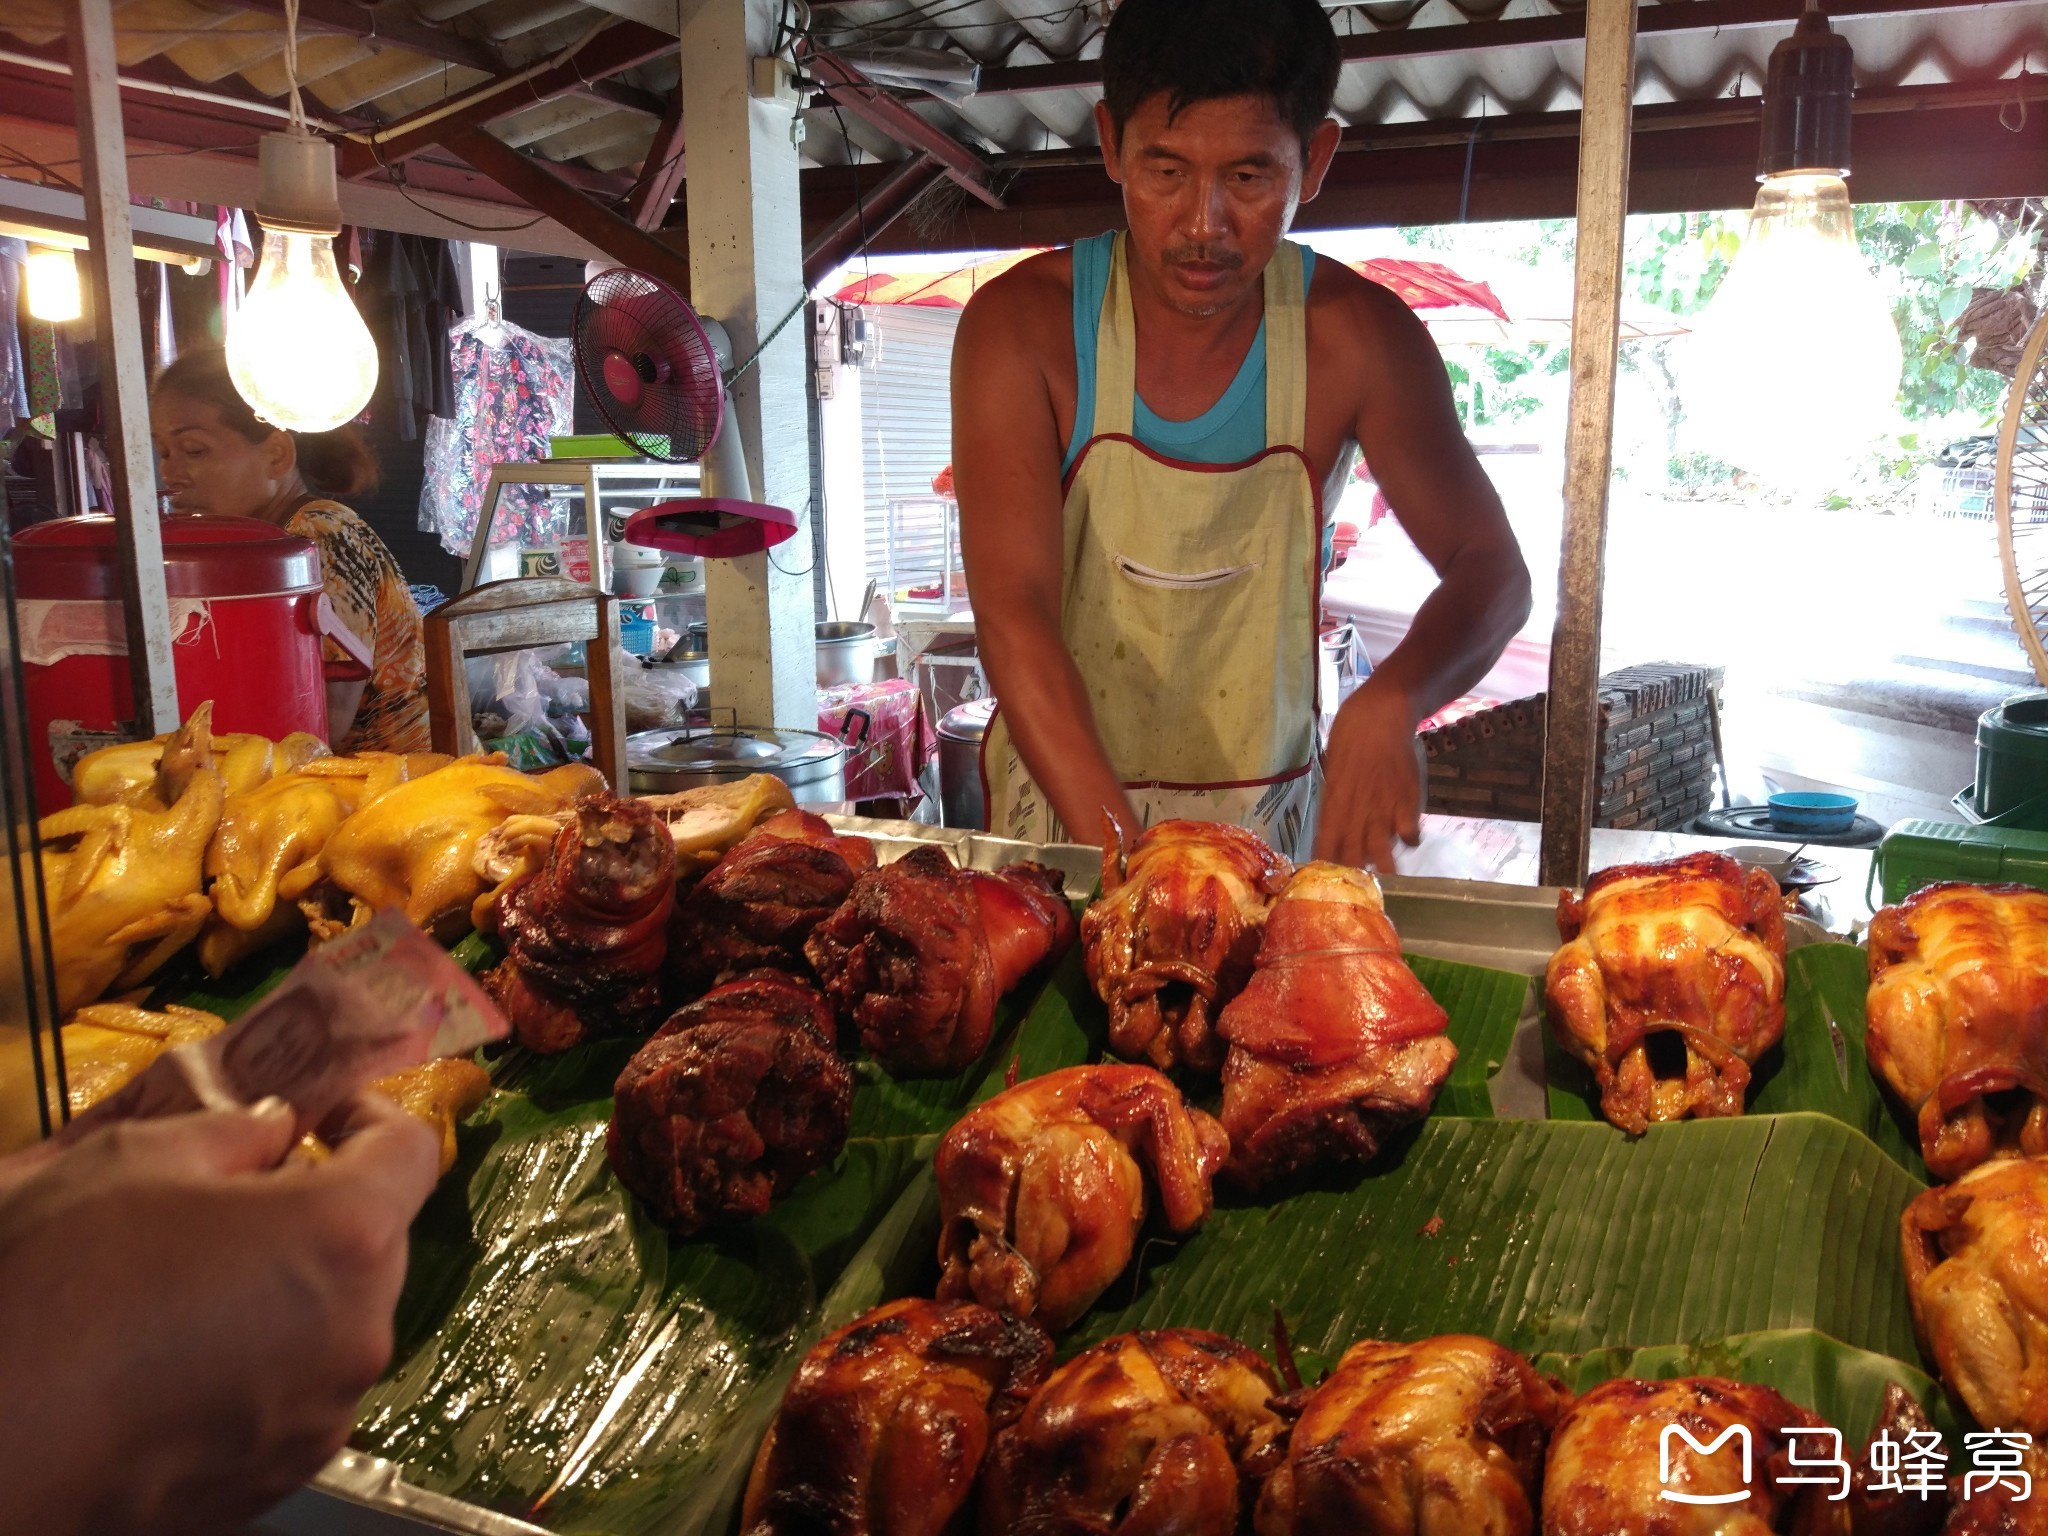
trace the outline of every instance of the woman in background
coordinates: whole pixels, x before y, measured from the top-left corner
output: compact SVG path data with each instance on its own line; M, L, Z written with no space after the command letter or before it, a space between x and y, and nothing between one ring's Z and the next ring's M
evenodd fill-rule
M209 348L185 353L160 373L152 393L151 420L162 484L175 511L256 517L317 544L326 593L337 616L374 655L368 679L328 682L329 742L337 752L430 750L422 619L392 554L373 530L342 501L375 485L377 463L353 427L317 434L293 434L260 421L232 384L223 349ZM328 660L347 659L329 640Z

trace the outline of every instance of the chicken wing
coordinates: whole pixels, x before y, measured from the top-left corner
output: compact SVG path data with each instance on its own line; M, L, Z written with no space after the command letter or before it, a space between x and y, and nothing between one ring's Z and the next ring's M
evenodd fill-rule
M755 1457L739 1522L743 1536L946 1536L965 1527L973 1488L992 1433L1013 1418L1050 1366L1052 1343L1038 1327L972 1304L908 1299L887 1303L824 1338L803 1360Z
M1088 977L1109 1010L1109 1043L1120 1056L1166 1070L1178 1065L1213 1074L1223 1063L1225 1043L1212 1032L1214 1019L1249 976L1270 905L1292 873L1292 865L1249 830L1218 823L1169 819L1144 831L1126 857L1113 824L1103 860L1102 895L1084 914L1081 929Z
M162 776L166 749L180 733L167 733L151 740L103 747L81 757L72 769L71 782L74 804L121 805L162 812L182 792L184 776L197 761L188 757L182 765L174 754L168 777ZM220 773L228 796L243 794L278 774L289 772L327 754L327 746L310 733L294 733L278 741L250 733L210 732L211 700L192 711L195 719L204 711L208 723L207 765ZM166 801L158 791L161 777L172 799Z
M456 1126L487 1098L491 1089L489 1074L471 1058L458 1056L434 1060L370 1082L369 1087L386 1095L437 1134L440 1143L439 1172L447 1174L457 1157Z
M1408 1344L1364 1341L1348 1350L1330 1377L1299 1398L1284 1463L1264 1485L1255 1513L1256 1536L1532 1536L1547 1439L1571 1399L1561 1386L1539 1375L1525 1358L1484 1338L1451 1334Z
M663 1013L662 969L675 893L673 844L659 819L640 802L604 793L579 801L539 873L507 890L491 915L491 925L504 941L507 956L484 977L484 986L503 1010L521 1044L540 1053L560 1052L593 1036L646 1033Z
M820 816L792 808L767 816L686 893L678 903L670 939L670 975L680 997L698 996L722 976L764 967L810 975L803 948L812 931L846 899L859 875L875 867L874 845L863 837L838 835Z
M1556 916L1563 944L1548 963L1545 990L1548 1018L1560 1043L1590 1067L1600 1085L1602 1112L1613 1125L1638 1135L1653 1121L1742 1114L1753 1063L1783 1036L1785 947L1783 913L1775 883L1767 873L1716 853L1702 852L1662 863L1616 866L1589 880L1583 899L1564 892Z
M61 1028L61 1043L68 1107L74 1116L123 1087L168 1048L217 1033L226 1027L226 1021L214 1014L173 1004L159 1011L121 1003L96 1003L79 1008Z
M2048 893L2018 885L1986 886L1946 883L1928 887L1874 916L1868 935L1867 1049L1871 1066L1917 1117L1922 1154L1932 1177L1947 1181L1993 1156L2048 1154Z
M987 1536L1050 1536L1084 1532L1118 1536L1231 1536L1282 1453L1286 1424L1269 1404L1279 1387L1268 1365L1253 1351L1226 1336L1190 1328L1124 1334L1086 1351L1055 1371L1035 1393L1016 1422L998 1433L988 1457L981 1502L981 1530Z
M1901 1226L1906 1283L1922 1345L1981 1425L2048 1435L2048 1158L1999 1159L1974 1168L1953 1184L1929 1189L1906 1207Z
M1317 1165L1371 1160L1389 1130L1426 1116L1458 1056L1446 1034L1449 1018L1405 963L1374 877L1361 871L1319 861L1297 870L1269 914L1252 979L1223 1009L1216 1028L1229 1047L1223 1070L1222 1123L1232 1147L1225 1173L1253 1190Z
M137 986L197 935L213 907L203 892L203 858L221 815L225 793L220 773L205 766L208 709L198 709L162 755L185 764L174 775L160 770L156 796L170 809L153 811L138 804L74 805L43 818L39 824L42 875L59 1013L68 1014L111 989Z
M805 946L806 955L841 1013L857 1027L861 1046L895 1075L941 1075L964 1070L987 1048L993 1035L996 1002L1031 970L1072 943L1075 927L1058 872L1037 864L1018 863L992 874L957 870L941 847L929 844L856 880L844 903L813 931Z
M1784 1478L1805 1476L1791 1467L1795 1441L1789 1430L1824 1430L1824 1421L1768 1388L1710 1376L1658 1381L1622 1378L1603 1383L1576 1400L1551 1437L1542 1495L1543 1536L1815 1536L1848 1531L1844 1505L1828 1502L1823 1484L1787 1485ZM1796 1445L1801 1460L1811 1462L1832 1455L1825 1437L1806 1437ZM1727 1498L1728 1502L1691 1502L1665 1498L1666 1491L1699 1499Z
M1145 1168L1150 1171L1166 1224L1175 1234L1191 1231L1207 1219L1212 1207L1211 1180L1230 1150L1222 1128L1209 1115L1186 1106L1174 1084L1150 1068L1122 1064L1066 1068L1011 1087L966 1113L942 1139L934 1162L942 1213L940 1298L973 1299L1059 1330L1083 1313L1128 1264L1146 1205Z
M615 1107L607 1139L608 1157L619 1178L671 1232L688 1237L717 1221L759 1215L807 1173L836 1157L846 1141L853 1091L852 1072L832 1048L832 1012L812 985L776 971L760 971L728 981L677 1012L630 1060L615 1084Z
M353 814L331 837L319 858L319 873L347 898L348 912L338 917L317 906L311 914L317 935L350 926L385 906L400 906L411 921L447 940L469 930L473 901L486 887L474 868L475 849L482 836L514 814L549 814L605 786L601 773L577 763L534 776L472 756L405 783Z

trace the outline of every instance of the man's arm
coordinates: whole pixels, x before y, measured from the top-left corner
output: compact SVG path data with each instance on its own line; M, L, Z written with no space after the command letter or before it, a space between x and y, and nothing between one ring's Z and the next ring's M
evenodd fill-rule
M981 656L1010 732L1028 768L1073 838L1093 841L1107 812L1135 833L1136 818L1100 742L1084 684L1062 638L1063 555L1060 429L1048 389L1045 350L1066 334L1071 295L1047 266L1063 258L1050 256L1023 264L981 290L962 314L952 361L953 458L962 546Z
M1354 277L1344 292L1366 344L1356 350L1370 371L1360 378L1356 437L1396 518L1439 576L1439 584L1418 611L1404 639L1340 709L1331 734L1326 792L1317 838L1320 856L1391 870L1395 837L1412 845L1419 840L1423 777L1415 729L1420 721L1483 679L1528 616L1531 604L1530 578L1498 496L1463 435L1440 354L1422 323L1391 293Z

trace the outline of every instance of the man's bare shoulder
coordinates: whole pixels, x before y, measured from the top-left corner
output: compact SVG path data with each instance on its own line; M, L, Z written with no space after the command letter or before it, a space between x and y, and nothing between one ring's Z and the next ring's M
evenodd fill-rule
M1065 333L1073 301L1073 269L1071 249L1061 248L1034 255L1005 271L977 291L967 305L960 324L961 337L1036 338L1045 335L1047 326L1056 326L1050 333L1055 338Z
M1317 260L1308 301L1308 311L1312 332L1320 326L1342 332L1351 343L1375 343L1400 348L1412 347L1418 340L1435 350L1426 330L1406 303L1390 289L1359 274L1343 261L1326 258Z

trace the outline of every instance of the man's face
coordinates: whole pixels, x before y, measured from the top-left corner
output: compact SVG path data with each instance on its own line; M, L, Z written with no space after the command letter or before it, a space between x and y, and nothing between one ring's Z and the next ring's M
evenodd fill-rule
M1144 101L1118 136L1104 106L1096 108L1107 170L1121 186L1130 231L1129 256L1135 272L1147 277L1173 307L1196 317L1230 309L1259 282L1301 202L1315 196L1341 133L1333 120L1321 124L1307 149L1267 96L1241 96L1195 102L1169 120L1167 95L1161 92Z

